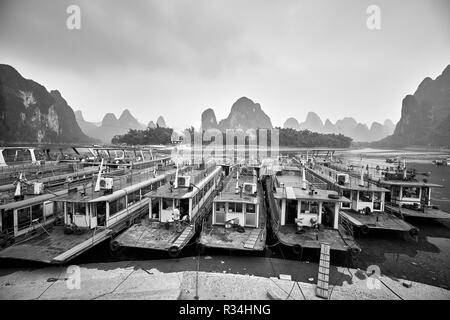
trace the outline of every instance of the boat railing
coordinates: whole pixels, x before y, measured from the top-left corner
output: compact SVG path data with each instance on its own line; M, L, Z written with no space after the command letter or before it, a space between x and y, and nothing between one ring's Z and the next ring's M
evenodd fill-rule
M341 214L339 214L338 221L339 226L349 235L352 237L354 236L354 232L352 223L343 215Z

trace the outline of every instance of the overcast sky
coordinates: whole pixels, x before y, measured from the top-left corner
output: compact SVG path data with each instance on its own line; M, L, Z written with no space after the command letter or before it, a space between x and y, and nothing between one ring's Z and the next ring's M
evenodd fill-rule
M303 121L308 111L314 111L323 119L336 120L345 116L353 116L357 121L369 123L389 118L396 122L400 118L402 98L407 94L413 93L424 77L437 77L450 62L450 0L341 0L302 1L298 0L227 0L77 1L0 0L0 62L12 65L25 77L39 82L49 90L58 89L75 110L81 110L88 121L100 121L106 112L113 112L118 116L125 107L144 124L162 115L170 127L182 128L191 125L199 127L201 112L208 107L214 108L218 120L227 116L231 106L239 97L246 96L259 103L275 125L282 125L289 116ZM66 27L67 7L73 3L81 7L81 30L70 30ZM368 5L379 5L381 12L381 30L369 30L366 25Z

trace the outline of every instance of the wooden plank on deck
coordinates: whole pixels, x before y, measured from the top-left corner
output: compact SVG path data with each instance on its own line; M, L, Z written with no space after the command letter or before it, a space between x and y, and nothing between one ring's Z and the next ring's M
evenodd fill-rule
M319 266L318 279L316 290L316 296L326 299L328 299L329 279L330 256L330 245L327 243L321 243L321 250Z

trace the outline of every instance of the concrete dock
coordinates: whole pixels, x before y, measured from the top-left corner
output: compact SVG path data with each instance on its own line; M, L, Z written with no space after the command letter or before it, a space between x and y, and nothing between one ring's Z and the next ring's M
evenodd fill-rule
M265 277L249 275L199 271L161 272L148 263L133 266L119 262L103 264L90 264L66 267L49 267L27 271L1 270L0 283L0 300L33 299L156 299L176 299L189 300L194 299L205 300L228 299L233 300L253 299L271 300L324 300L315 296L316 278L308 278L309 282L291 281L289 275L280 275L276 277ZM346 280L337 285L330 281L329 300L401 300L430 299L450 300L450 291L445 289L415 282L392 278L382 275L367 276L367 271L336 267Z

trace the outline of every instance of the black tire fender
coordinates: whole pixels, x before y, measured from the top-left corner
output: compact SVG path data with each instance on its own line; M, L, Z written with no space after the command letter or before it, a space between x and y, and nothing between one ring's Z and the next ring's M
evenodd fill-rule
M120 246L118 242L115 240L111 240L110 243L110 249L113 253L114 252L118 250Z
M302 249L301 245L297 244L295 244L292 248L293 253L296 254L300 254L302 251Z
M363 235L367 235L369 232L369 227L366 225L362 225L360 228L361 232Z
M172 246L168 249L168 253L170 257L175 258L179 255L180 251L178 246L174 245Z
M419 230L417 228L413 227L414 228L411 228L408 232L411 237L414 237L418 235L419 234Z

